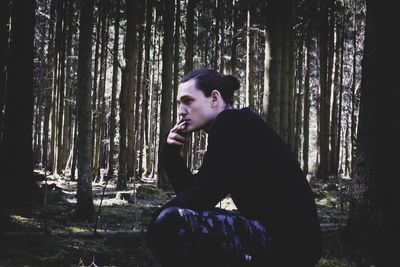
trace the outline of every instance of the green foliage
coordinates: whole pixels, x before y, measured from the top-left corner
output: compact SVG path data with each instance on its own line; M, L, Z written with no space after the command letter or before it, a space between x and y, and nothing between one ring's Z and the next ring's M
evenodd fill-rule
M314 191L313 189L314 198L319 199L326 198L328 196L328 192L324 190L320 189L315 189Z

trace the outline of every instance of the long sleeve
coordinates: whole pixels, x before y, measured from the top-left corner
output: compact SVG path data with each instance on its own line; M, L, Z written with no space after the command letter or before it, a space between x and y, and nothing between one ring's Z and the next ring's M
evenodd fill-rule
M163 153L164 169L167 176L173 187L176 194L180 194L185 188L193 182L193 175L187 167L186 163L180 154L180 146L168 144L165 140L163 148Z
M179 152L170 149L177 149L169 146L166 152L168 155L168 172L166 167L167 175L171 176L170 181L174 180L175 186L178 190L184 188L177 196L165 205L162 209L169 207L178 207L196 210L202 210L213 209L217 203L230 193L232 186L233 178L237 175L236 168L231 166L239 166L235 163L237 160L237 146L234 144L237 137L235 130L234 131L235 122L233 117L228 114L217 118L212 130L209 135L207 151L204 157L202 165L198 172L194 175L191 183L184 183L181 177L184 177L188 174L183 170L182 165L183 159L179 156Z

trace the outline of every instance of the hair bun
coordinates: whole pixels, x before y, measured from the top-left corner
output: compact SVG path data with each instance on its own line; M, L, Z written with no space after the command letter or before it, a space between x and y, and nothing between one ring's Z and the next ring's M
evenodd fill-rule
M224 78L224 80L226 84L226 88L228 88L232 90L233 91L238 90L240 87L240 83L237 77L232 75L225 75Z

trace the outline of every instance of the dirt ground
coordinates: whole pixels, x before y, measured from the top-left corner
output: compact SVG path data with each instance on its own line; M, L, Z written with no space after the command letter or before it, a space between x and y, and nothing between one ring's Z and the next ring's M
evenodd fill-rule
M108 183L102 200L104 184L93 184L93 188L95 208L97 213L102 202L96 227L96 222L81 222L73 221L72 216L75 203L76 182L60 177L49 177L47 188L47 205L40 204L8 212L11 220L7 226L6 233L1 236L0 249L0 266L118 266L159 267L144 241L144 232L154 210L172 197L172 193L166 193L159 190L150 184L140 182L130 183L127 191L121 192L116 191L114 182ZM364 261L356 258L351 250L343 243L340 232L347 218L348 207L346 197L348 183L342 180L325 185L312 183L313 190L315 194L321 223L324 233L324 247L323 256L317 266L321 267L340 266L370 266ZM226 198L218 205L222 208L236 209L230 198ZM43 191L45 187L42 181Z

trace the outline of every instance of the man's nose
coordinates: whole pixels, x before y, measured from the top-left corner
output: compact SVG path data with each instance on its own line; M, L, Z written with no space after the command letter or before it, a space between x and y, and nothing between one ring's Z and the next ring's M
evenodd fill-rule
M178 115L179 115L181 116L186 114L187 112L187 110L184 105L180 104L178 107Z

